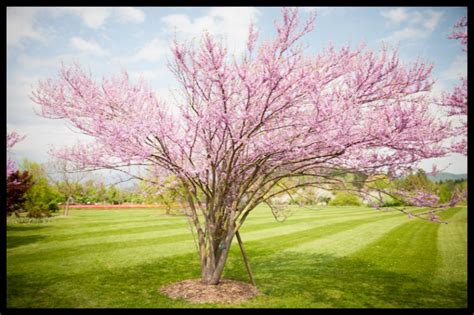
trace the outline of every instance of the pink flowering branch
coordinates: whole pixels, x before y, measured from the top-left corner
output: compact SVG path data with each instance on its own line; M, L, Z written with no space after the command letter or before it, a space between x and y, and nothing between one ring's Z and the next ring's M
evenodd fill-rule
M26 136L22 136L15 132L10 132L12 133L7 134L7 149L8 149L12 148L15 144L23 140Z
M459 20L454 26L454 31L450 34L448 38L453 39L457 39L461 41L461 45L464 45L463 49L466 53L467 51L467 43L468 39L467 26L467 18L468 17L464 16L459 19Z
M399 211L408 215L408 218L417 218L433 222L447 224L448 222L443 220L435 213L443 211L456 205L460 202L467 200L467 189L456 189L451 198L448 202L442 203L439 202L439 198L436 194L424 191L420 188L411 191L399 189L382 188L370 187L370 189L362 189L359 192L369 204L372 208L380 209L384 203L383 196L387 196L395 200L401 200L405 205L428 209L427 211L415 213L404 207L389 206L384 208L390 208ZM378 195L374 195L374 191L378 193Z
M461 139L453 143L452 147L453 151L462 154L467 155L467 140L466 142L467 127L468 95L467 91L468 85L466 76L460 78L461 83L456 86L452 92L445 92L443 93L439 102L442 106L447 108L449 116L460 118L462 126L456 129L454 136L461 136ZM461 40L461 44L464 46L463 51L467 52L467 17L463 17L454 25L455 31L447 38Z

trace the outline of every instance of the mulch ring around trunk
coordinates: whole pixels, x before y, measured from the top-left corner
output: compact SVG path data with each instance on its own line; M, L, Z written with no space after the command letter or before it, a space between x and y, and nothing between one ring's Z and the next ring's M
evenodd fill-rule
M160 288L160 292L173 299L183 299L190 303L241 303L259 294L257 288L248 283L233 280L223 279L216 285L208 285L201 283L201 279L190 279L167 285Z

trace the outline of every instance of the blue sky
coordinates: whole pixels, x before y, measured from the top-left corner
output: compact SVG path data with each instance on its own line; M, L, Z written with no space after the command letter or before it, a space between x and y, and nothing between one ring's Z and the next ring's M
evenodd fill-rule
M37 106L27 97L39 79L55 76L62 62L69 64L76 61L98 78L104 75L114 74L126 69L134 80L142 75L156 91L157 95L171 102L174 79L166 66L171 40L175 37L191 40L198 37L205 30L222 37L226 40L230 50L238 54L244 47L249 24L252 20L260 30L260 39L274 35L273 20L279 17L281 8L273 7L138 7L134 8L128 7L44 7L24 8L8 7L7 12L7 132L15 131L28 137L11 150L11 156L19 162L25 157L40 162L46 162L49 157L47 151L52 146L58 147L71 144L84 137L69 128L65 122L38 117L33 109ZM418 58L434 64L433 77L437 80L433 92L437 94L457 84L459 76L467 73L467 58L458 41L447 39L455 22L462 16L467 15L467 8L447 7L302 7L302 18L310 11L317 10L316 29L304 39L310 53L321 51L330 43L339 46L349 43L356 47L362 41L375 50L384 42L392 46L398 45L401 59L407 63ZM467 158L461 155L435 160L441 168L451 165L445 170L454 173L467 173ZM422 163L423 167L430 171L433 160Z

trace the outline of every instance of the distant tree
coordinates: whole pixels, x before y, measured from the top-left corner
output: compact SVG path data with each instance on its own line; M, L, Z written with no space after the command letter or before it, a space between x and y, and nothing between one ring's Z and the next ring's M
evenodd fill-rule
M95 185L96 202L101 203L106 203L107 201L107 188L105 184L101 181L100 182L96 182Z
M123 203L123 195L121 191L114 186L109 186L106 192L107 203L112 204L119 204Z
M404 177L405 178L396 179L394 183L396 188L401 189L408 191L417 191L421 190L427 192L434 192L434 185L432 181L430 181L425 171L420 169L415 173L410 174Z
M436 191L440 199L440 202L449 202L452 198L455 193L459 191L467 190L467 180L463 179L460 179L456 180L449 180L441 181L436 184Z
M160 185L153 184L152 182L158 180L151 177L148 181L141 181L138 186L139 190L144 202L148 204L158 204L165 207L165 214L169 215L172 214L173 209L176 205L178 207L178 211L182 212L183 208L182 206L184 202L182 198L184 191L184 189L180 182L176 178L175 176L170 175L160 182ZM200 197L202 198L202 194Z
M149 204L158 204L159 202L158 194L159 188L157 185L152 184L147 181L140 181L137 186L137 192L142 196L143 200L144 203Z
M94 204L98 203L105 204L109 203L107 192L108 188L100 179L92 178L86 178L82 183L78 184L78 194L75 198L79 204Z
M440 202L447 202L451 199L453 191L454 191L454 185L449 185L453 182L447 181L445 182L438 183L437 192L438 195L440 199Z
M329 201L328 205L333 206L359 206L363 204L357 195L346 192L337 192L334 198Z
M24 206L27 211L37 213L38 215L45 215L51 211L56 211L58 208L57 204L61 198L61 195L54 186L50 184L45 172L44 166L38 163L25 159L20 167L28 172L32 178L32 185L25 195L25 201Z
M87 175L85 173L81 172L74 171L73 167L69 161L62 159L57 159L52 161L47 164L47 171L46 173L49 180L51 182L55 185L56 190L62 195L65 203L63 216L68 216L70 203L74 200L76 196L80 194L80 190L79 188L82 181L84 181Z
M181 184L176 178L175 176L169 176L163 183L163 185L157 193L157 201L165 207L165 214L168 215L172 214L173 206L174 208L177 204L179 208L183 203L182 196L184 196L184 188Z
M142 194L140 190L140 186L136 183L134 185L123 190L125 203L126 202L127 202L135 204L140 204L144 203L145 196Z

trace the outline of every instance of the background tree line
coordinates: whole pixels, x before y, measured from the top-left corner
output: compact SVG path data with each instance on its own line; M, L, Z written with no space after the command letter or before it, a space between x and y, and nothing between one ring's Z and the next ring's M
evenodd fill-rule
M416 206L409 199L396 193L400 191L411 193L424 193L436 196L438 204L446 203L450 201L456 192L467 191L467 179L455 179L433 180L429 178L425 171L419 170L401 178L396 178L392 180L387 175L381 175L370 177L355 173L342 173L333 175L341 178L341 185L335 184L328 185L327 190L311 187L303 187L299 189L290 190L287 195L283 195L275 198L275 203L281 203L301 205L356 206L377 204L377 207L410 206ZM305 178L301 178L291 183L284 182L282 185L291 186L305 181ZM365 191L365 198L361 198L361 194L361 190Z
M171 176L164 182L161 188L143 181L128 187L122 188L112 185L107 185L100 180L89 177L85 175L77 176L63 172L61 176L51 176L51 165L41 164L25 159L20 166L20 170L10 175L7 180L8 186L7 210L9 214L25 212L28 217L47 217L65 207L65 216L69 205L107 205L130 204L155 204L164 207L166 214L176 213L179 209L182 202L181 198L180 187L174 184L174 180ZM391 180L386 176L379 176L375 178L361 178L359 174L345 173L335 174L345 181L344 187L335 187L334 184L326 190L307 187L291 191L274 199L275 203L301 205L360 206L366 204L370 205L370 201L361 199L355 191L362 188L367 190L380 207L399 206L410 206L410 202L399 197L392 197L385 194L380 194L379 190L388 191L392 190L415 191L422 191L436 195L439 199L439 203L448 202L456 191L467 189L467 179L452 179L437 181L430 180L424 171L420 170L405 177ZM288 179L280 185L294 186L296 182L292 182ZM58 161L53 168L57 169L61 166ZM303 181L306 179L302 178L294 181Z
M25 159L21 164L18 170L7 176L7 213L19 215L22 211L29 217L44 217L51 216L51 213L59 211L61 207L72 205L90 205L101 204L114 205L127 203L134 204L161 204L169 206L169 211L173 205L175 193L169 192L158 194L155 187L142 183L126 188L120 188L114 185L107 185L102 181L83 174L80 175L61 173L62 176L53 176L51 165L41 164Z

